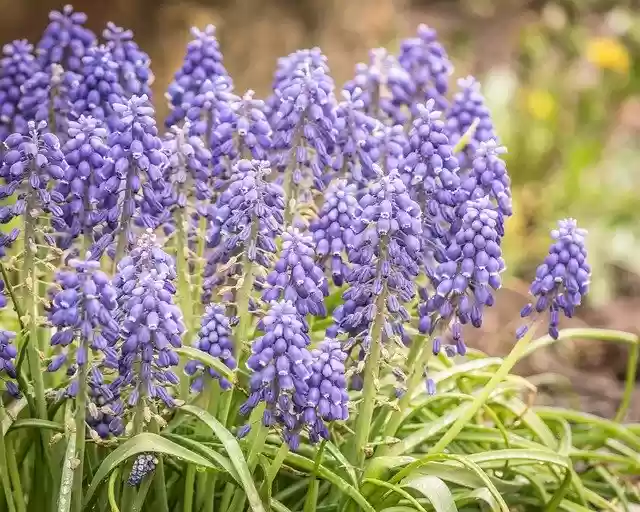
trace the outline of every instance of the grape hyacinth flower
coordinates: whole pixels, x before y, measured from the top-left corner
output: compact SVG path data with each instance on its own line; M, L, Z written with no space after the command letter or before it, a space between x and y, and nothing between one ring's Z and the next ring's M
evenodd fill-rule
M326 339L318 348L312 351L311 375L307 381L309 389L306 395L302 419L309 430L309 439L313 444L322 439L329 440L329 433L325 422L340 421L346 421L349 416L348 406L349 398L346 387L345 368L346 353L342 349L340 343L332 339Z
M409 74L415 88L415 92L412 100L420 104L433 98L439 110L444 110L447 106L446 96L448 89L449 76L453 73L453 66L450 61L445 50L438 40L436 31L422 23L418 28L416 37L406 39L402 41L398 60L400 64Z
M313 247L313 240L311 236L301 232L295 228L289 228L282 236L282 248L278 259L273 270L269 273L266 279L266 288L262 295L263 300L267 302L277 301L281 299L292 303L302 318L309 314L320 317L326 316L326 308L323 300L329 293L328 284L323 271L315 262L315 251Z
M191 29L193 40L188 44L186 54L182 66L176 73L173 81L169 86L167 94L171 109L166 121L166 126L170 127L179 123L187 117L193 121L195 117L193 113L188 114L190 110L197 107L196 97L204 93L203 86L208 81L215 91L216 85L227 91L231 91L233 87L232 81L223 63L223 58L213 25L207 25L203 31L195 27Z
M463 149L468 147L472 156L479 147L480 143L498 139L491 115L480 89L480 84L472 75L458 80L459 91L454 96L453 101L446 115L446 132L450 139L452 145L455 146L471 127L473 123L477 123L474 132Z
M67 166L64 177L55 188L64 198L62 222L56 222L55 226L59 232L58 246L67 250L76 238L82 235L87 246L91 247L101 234L100 227L106 222L108 209L100 208L99 191L101 183L99 174L108 156L109 148L106 144L107 130L99 120L89 117L81 116L78 120L69 122L68 139L62 149ZM97 258L101 255L97 253L92 256Z
M209 304L206 309L201 321L201 325L194 346L200 350L218 359L230 369L236 369L237 363L234 354L234 346L231 328L231 321L220 304ZM212 368L204 368L199 361L189 361L184 369L188 375L195 375L201 368L204 374L196 376L191 385L192 391L200 392L204 384L204 375L208 375L212 378L220 381L220 387L224 390L231 389L231 382Z
M146 476L154 472L159 460L151 453L140 453L136 458L134 462L129 476L127 480L127 484L134 487L139 485Z
M125 408L124 404L119 396L119 391L114 385L108 385L108 393L104 393L103 389L98 388L90 384L89 393L89 404L87 408L86 420L89 427L102 439L106 439L112 436L117 437L123 434L125 430L123 419Z
M407 114L402 107L409 105L415 93L415 87L409 75L400 65L396 58L390 54L383 48L371 49L369 56L369 63L359 63L355 66L355 78L345 84L344 89L353 95L358 89L362 92L360 97L364 104L365 113L375 118L384 120L385 124L404 124L407 120Z
M569 318L573 317L576 307L580 305L589 288L591 273L591 269L587 261L587 251L585 245L586 230L578 227L575 219L566 219L558 222L558 229L552 230L551 236L554 241L551 245L543 263L537 267L535 278L530 288L530 294L537 300L526 305L520 314L524 318L549 312L548 333L553 339L557 339L559 334L558 330L560 313ZM523 338L530 326L526 325L519 328L517 332L517 339Z
M171 367L178 365L178 356L173 349L181 347L181 337L185 330L180 310L174 303L175 288L173 282L176 277L173 259L157 245L155 236L147 231L138 240L135 248L119 262L114 284L119 294L118 298L121 326L120 332L121 342L120 346L121 356L119 363L120 383L131 390L127 403L132 406L147 398L159 398L170 408L176 404L165 386L178 384L179 380Z
M218 177L228 178L230 170L239 159L249 157L259 160L267 160L272 146L271 136L272 130L265 114L265 106L263 101L254 99L254 91L248 90L242 98L236 97L229 99L228 108L221 110L216 125L213 130L211 139L214 167L213 174Z
M56 330L51 339L51 345L62 349L52 360L48 367L48 371L53 372L58 370L64 365L76 365L79 369L79 378L87 378L88 372L95 387L108 397L112 396L97 365L91 365L89 372L86 366L91 364L90 350L104 358L115 358L115 352L110 349L117 339L119 327L113 316L114 311L117 306L115 289L111 286L108 276L100 270L100 261L71 259L69 263L71 269L58 272L55 280L60 289L53 292L51 305L48 309L48 321ZM74 378L64 391L68 397L75 397L83 384ZM75 356L72 363L70 351L75 350ZM112 367L118 363L114 360L106 365Z
M263 414L262 423L266 428L277 424L283 427L283 439L295 452L300 442L299 433L302 427L298 410L306 405L309 388L307 381L311 374L310 366L312 360L308 348L310 341L305 325L292 303L285 301L272 303L267 315L258 323L264 334L253 341L250 357L247 361L247 366L251 372L249 387L249 399L240 407L240 414L247 416L259 403L264 402L266 407ZM245 428L241 432L245 435L249 431Z
M17 384L14 380L17 377L15 365L15 359L17 355L16 347L12 344L15 337L15 333L0 328L0 380L4 381L6 391L11 395L18 398L20 394ZM7 300L5 294L5 282L0 279L0 310L7 306Z
M501 218L488 199L484 198L467 204L461 227L442 254L438 255L438 264L430 276L434 291L431 295L424 289L420 290L423 301L419 306L420 323L419 328L420 332L432 334L438 324L442 324L450 330L454 343L452 347L445 347L448 353L464 355L467 351L462 335L462 325L470 323L477 328L482 324L484 308L492 306L494 302L493 290L498 290L501 286L501 273L505 267L500 246ZM436 354L440 352L441 338L435 338L433 350Z
M209 227L207 231L207 246L213 249L208 258L204 284L204 301L210 300L212 287L227 278L216 274L217 265L227 263L234 258L244 254L248 262L254 262L263 268L271 268L270 256L276 252L275 238L283 231L284 211L284 192L278 184L266 181L266 176L270 173L269 162L241 160L236 165L228 187L220 196L216 204L209 212ZM229 272L238 274L242 271L234 266ZM245 275L244 279L252 278Z
M111 131L118 129L119 118L113 109L113 105L122 103L126 94L120 83L118 72L118 65L114 60L110 50L104 45L90 47L83 58L77 86L71 89L70 96L72 113L74 116L89 115L106 123Z
M335 99L333 95L334 83L323 67L296 69L289 80L283 82L284 88L275 91L281 102L274 114L272 125L274 131L273 147L277 154L274 158L274 164L284 173L283 185L287 190L287 200L295 205L311 202L311 189L323 190L331 178L331 174L324 171L332 165L331 153L335 144Z
M65 5L62 11L51 11L49 18L50 22L36 48L38 61L43 70L48 70L52 64L59 64L67 71L81 73L82 59L87 53L87 49L95 45L96 39L95 34L84 26L87 20L86 14L81 12L74 12L72 5Z
M60 205L64 200L63 196L55 190L49 190L49 184L64 177L66 164L58 138L52 133L43 133L46 129L46 123L29 121L28 126L29 134L14 133L7 138L4 143L5 150L0 168L0 177L4 179L6 184L0 187L0 199L16 196L15 203L0 207L0 223L5 224L24 213L34 222L38 217L36 207L57 217L63 215Z
M140 97L135 96L123 103L117 103L112 106L119 117L118 130L110 135L107 142L110 147L107 163L100 172L101 182L99 194L100 201L98 207L108 209L107 219L110 224L117 226L114 233L101 239L100 249L104 250L115 235L119 236L116 252L116 261L134 241L133 222L154 229L160 222L161 217L165 212L161 202L165 194L166 187L164 174L167 158L162 149L162 143L158 135L153 108L145 95Z
M135 95L140 96L144 94L151 98L151 86L154 77L150 68L151 62L149 56L143 51L133 39L133 32L118 26L109 21L102 33L103 37L106 41L106 45L118 67L118 77L127 97Z
M345 257L352 241L353 235L351 228L355 221L358 202L356 196L357 189L355 184L349 184L344 178L334 182L327 190L325 194L325 200L319 212L318 217L311 222L310 229L315 242L315 253L321 263L326 264L328 259L333 281L337 286L341 286L349 272L349 267Z
M38 69L33 52L33 46L26 40L17 40L3 46L2 55L0 62L0 140L4 140L12 132L26 133L27 125L27 120L24 116L19 106L23 93L22 87Z

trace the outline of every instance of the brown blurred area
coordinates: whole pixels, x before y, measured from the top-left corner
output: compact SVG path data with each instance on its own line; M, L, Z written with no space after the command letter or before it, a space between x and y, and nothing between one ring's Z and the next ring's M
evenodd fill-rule
M133 30L138 44L150 54L155 77L154 92L159 116L164 118L166 106L161 98L175 70L181 65L191 26L215 25L225 58L225 64L232 75L239 91L251 88L262 94L267 93L277 58L300 48L320 46L328 56L334 78L339 85L350 77L355 63L366 59L369 48L383 46L395 49L398 39L410 35L419 23L424 22L438 29L445 40L462 29L478 49L471 57L475 62L461 63L465 71L482 71L486 62L496 65L508 58L528 10L535 3L521 0L394 0L167 0L74 0L74 9L89 14L88 26L99 35L108 20ZM0 40L3 44L14 39L25 38L36 43L48 21L48 13L53 9L61 9L66 2L58 0L0 0Z

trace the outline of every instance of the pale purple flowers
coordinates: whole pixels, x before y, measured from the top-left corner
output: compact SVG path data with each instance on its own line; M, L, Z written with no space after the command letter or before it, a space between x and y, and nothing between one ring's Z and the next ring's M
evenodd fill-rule
M306 327L293 305L287 301L272 303L269 312L260 322L259 327L266 333L254 340L247 366L251 372L249 387L249 398L240 408L241 414L248 415L260 402L264 402L266 406L261 423L267 427L277 424L283 427L283 437L292 450L296 450L300 442L299 432L302 426L300 422L299 413L300 407L306 406L309 387L307 381L311 374L310 364L312 359L307 347L310 342ZM246 435L248 429L243 429L242 434Z
M0 380L4 381L6 391L13 396L16 397L20 395L19 390L13 379L17 377L15 365L15 359L17 355L16 347L12 344L15 337L15 333L2 329L0 332ZM0 279L0 309L6 307L7 301L5 294L5 282Z
M181 346L181 337L185 329L180 311L173 301L175 290L173 282L177 278L173 259L158 246L154 234L144 233L131 253L119 262L114 284L118 292L121 350L119 365L120 376L118 380L121 385L130 389L128 400L129 405L134 405L142 398L159 398L170 408L176 403L165 386L178 384L178 377L170 368L178 364L178 356L173 349Z
M216 304L209 304L202 318L196 341L194 346L200 350L218 359L230 369L235 369L237 365L236 360L233 355L233 342L230 319L225 313L223 306ZM190 375L195 375L201 368L204 373L196 376L191 385L192 390L199 391L203 388L205 375L219 380L221 388L227 390L231 388L231 383L212 368L204 368L202 364L196 361L190 361L184 369Z
M117 356L113 347L117 339L119 327L113 316L117 306L115 289L111 286L108 276L100 270L100 262L93 260L79 260L71 259L70 264L72 270L59 271L56 276L56 282L60 288L52 293L52 301L48 311L48 319L51 325L57 329L51 338L51 345L61 349L49 364L48 371L56 371L65 364L72 364L82 367L88 364L91 350L99 354L108 360L107 367L114 367L117 363ZM92 387L97 388L109 398L113 398L109 388L104 382L102 374L98 366L91 366L90 376ZM75 397L78 390L78 382L74 379L65 390L68 396ZM75 350L75 357L72 363L70 359Z
M299 315L303 318L308 314L321 317L326 316L326 308L323 300L328 294L328 284L323 271L316 263L312 237L294 228L289 228L282 236L282 248L278 259L273 270L269 273L266 279L266 289L262 295L263 300L269 302L283 299L294 304Z
M27 40L17 40L11 43L4 45L0 62L0 140L4 140L11 132L25 132L27 128L27 121L24 117L19 106L23 93L22 88L25 83L37 71L37 66L33 52L33 47Z
M549 313L548 333L553 338L557 340L560 312L570 319L573 315L576 307L580 305L589 288L591 273L591 269L587 261L587 251L585 245L586 230L578 227L575 219L566 219L558 222L558 229L552 231L551 236L554 240L544 261L537 269L535 278L530 288L531 295L536 299L535 303L528 304L521 312L521 317L528 317L534 314ZM517 337L521 338L528 330L528 326L523 326L517 330Z

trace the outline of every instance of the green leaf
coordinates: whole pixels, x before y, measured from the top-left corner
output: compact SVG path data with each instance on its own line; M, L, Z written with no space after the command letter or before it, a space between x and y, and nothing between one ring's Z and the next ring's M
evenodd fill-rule
M74 433L70 433L67 437L67 446L62 465L62 471L57 503L57 512L69 512L71 505L71 500L73 488L76 444L76 437Z
M240 483L238 474L228 458L205 445L189 438L175 434L167 434L161 433L162 436L175 442L201 455L220 467L223 470L231 476L236 482Z
M530 465L533 463L544 463L553 464L568 469L573 467L569 458L551 451L523 449L504 449L478 453L467 455L467 458L483 468L500 468L504 466L505 461L509 461L509 465L516 465L523 464Z
M225 365L218 359L213 357L207 353L188 346L185 346L173 349L176 353L189 359L196 360L204 364L204 365L212 368L221 375L228 379L232 383L236 381L236 372Z
M23 397L18 400L14 401L5 407L5 412L6 414L2 421L2 432L5 436L10 427L17 417L27 404L27 399Z
M34 418L26 418L24 419L20 419L14 422L10 427L8 431L10 432L21 429L28 428L35 428L48 429L53 430L59 432L64 432L64 427L59 423L47 420Z
M400 484L404 487L408 487L420 493L426 497L433 506L436 512L458 512L452 495L447 485L441 479L434 476L418 475L416 476L410 476L404 479Z
M280 502L276 500L273 498L271 498L270 503L272 509L276 512L292 512L292 511Z
M210 428L223 445L232 464L236 470L240 481L251 507L254 512L264 512L265 510L253 480L251 472L248 466L243 453L235 437L214 417L202 409L189 405L185 405L179 409L193 415Z
M329 441L325 441L325 447L329 452L341 465L345 470L351 480L351 482L354 486L358 486L358 481L356 473L353 467L342 453L339 448Z
M111 472L123 462L129 458L140 453L149 452L160 453L183 459L190 463L210 469L217 469L212 463L200 455L156 434L148 433L141 433L129 439L106 457L96 472L87 492L85 498L85 508L89 507L100 484Z
M362 483L368 483L373 485L379 487L386 489L391 489L389 493L385 494L382 499L383 502L387 500L390 495L390 492L394 492L407 500L413 505L414 509L423 512L427 512L425 508L409 493L400 487L394 484L387 482L375 479L365 479Z
M455 501L457 506L465 506L471 504L475 504L481 501L485 502L492 512L500 512L500 506L490 491L485 487L476 489L472 491L466 491L455 494Z

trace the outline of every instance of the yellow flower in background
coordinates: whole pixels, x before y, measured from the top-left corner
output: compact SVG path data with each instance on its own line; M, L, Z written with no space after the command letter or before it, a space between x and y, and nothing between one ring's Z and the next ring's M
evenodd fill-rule
M534 89L527 92L525 99L526 108L530 116L542 121L547 120L554 114L556 106L555 99L552 94L547 91L540 89Z
M607 69L626 74L630 66L630 58L629 53L625 45L615 38L601 37L591 39L587 45L586 56L589 62L602 69Z

